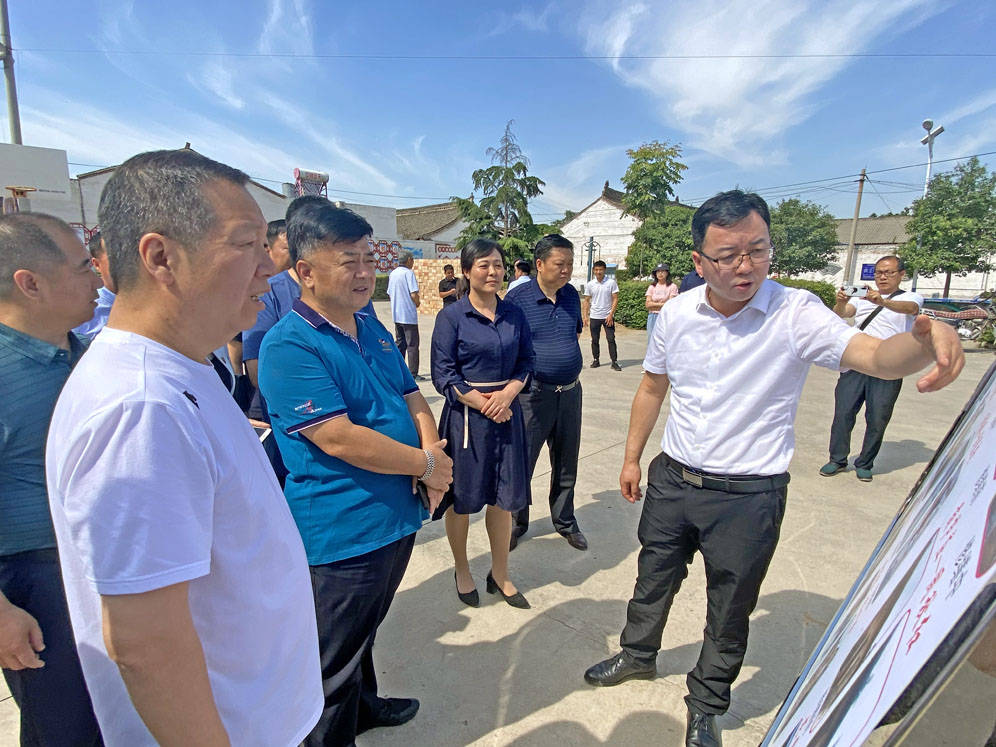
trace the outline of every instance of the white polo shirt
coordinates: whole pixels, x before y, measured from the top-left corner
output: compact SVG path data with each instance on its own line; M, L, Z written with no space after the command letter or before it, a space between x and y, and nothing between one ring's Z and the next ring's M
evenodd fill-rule
M417 310L413 300L411 294L419 291L418 281L413 270L400 265L389 274L387 290L390 300L393 322L401 324L418 324Z
M82 668L105 742L110 745L151 745L156 744L132 703L116 664L108 656L103 639L100 595L137 594L188 581L190 613L203 648L212 692L232 745L296 745L311 731L324 706L313 595L303 543L259 440L211 365L201 364L142 336L106 326L72 373L55 407L47 442L47 483L68 603Z
M863 331L871 336L881 339L886 339L897 334L911 331L916 315L902 314L883 307ZM853 298L849 302L855 309L854 323L856 327L860 326L867 317L880 306L861 298ZM924 300L920 294L910 291L906 291L890 299L901 302L913 302L917 304L918 309L922 309Z
M612 305L612 296L620 291L614 278L605 276L601 282L594 278L586 283L584 295L590 299L589 319L606 319L611 311Z
M730 475L775 475L787 471L794 449L794 416L810 364L840 370L840 360L850 339L857 333L812 293L765 280L750 302L736 314L726 318L707 303L705 284L677 296L662 307L642 368L649 372L668 375L671 386L670 409L661 448L677 461L706 472Z

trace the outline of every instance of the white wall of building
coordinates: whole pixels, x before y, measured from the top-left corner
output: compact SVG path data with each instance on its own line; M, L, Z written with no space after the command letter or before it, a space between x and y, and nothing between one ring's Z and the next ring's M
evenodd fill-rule
M626 254L633 239L632 233L641 225L638 219L629 215L624 215L622 210L601 197L597 202L573 218L562 227L561 234L570 240L575 246L574 269L571 282L575 285L587 281L587 252L584 246L592 236L599 245L593 256L593 260L601 259L608 264L616 264L621 268L625 267Z
M398 238L396 214L396 209L392 207L382 207L336 201L336 205L354 211L369 222L373 229L373 236L377 239L388 239L393 240Z

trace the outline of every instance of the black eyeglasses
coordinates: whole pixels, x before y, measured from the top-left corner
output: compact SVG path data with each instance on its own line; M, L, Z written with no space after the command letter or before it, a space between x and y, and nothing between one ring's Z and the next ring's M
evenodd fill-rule
M722 269L734 269L739 268L745 257L749 259L752 265L762 264L770 261L774 246L770 245L763 248L758 248L746 253L728 255L718 258L711 257L703 252L701 249L697 251L701 256L711 261L718 267Z

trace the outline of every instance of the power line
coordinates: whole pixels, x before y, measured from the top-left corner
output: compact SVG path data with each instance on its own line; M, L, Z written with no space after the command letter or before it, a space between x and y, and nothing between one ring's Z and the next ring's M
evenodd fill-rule
M192 50L180 51L116 49L24 47L14 51L53 54L107 54L137 56L259 58L266 59L338 60L421 61L439 62L506 61L660 61L754 59L760 60L781 59L967 59L996 57L996 53L972 52L874 53L851 52L798 54L681 54L659 55L443 55L439 54L411 55L358 53L226 52Z

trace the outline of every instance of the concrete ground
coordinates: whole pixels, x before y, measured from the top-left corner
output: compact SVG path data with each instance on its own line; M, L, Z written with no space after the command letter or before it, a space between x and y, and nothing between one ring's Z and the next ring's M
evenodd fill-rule
M616 652L636 569L638 507L623 501L617 486L631 399L640 378L646 332L618 328L620 373L609 369L603 341L602 368L582 371L585 406L575 514L590 543L589 552L574 551L551 527L546 499L550 467L543 454L533 479L534 506L531 529L511 557L512 577L533 608L519 611L484 593L484 579L491 564L482 514L473 518L468 550L482 600L481 608L467 608L455 598L451 556L441 522L427 524L419 534L409 570L379 635L375 656L382 695L418 697L423 705L417 718L405 726L366 733L356 741L362 747L398 745L527 745L678 744L683 743L685 676L697 659L705 613L704 573L698 557L671 611L655 681L632 681L607 690L589 687L582 678L585 668ZM830 479L816 475L826 458L836 373L813 367L807 381L796 420L796 449L781 540L752 618L750 644L729 712L719 720L727 747L756 745L874 546L993 358L993 352L970 350L962 377L943 392L920 395L911 376L902 390L871 484L855 480L853 469ZM5 691L0 691L0 747L17 744L17 710ZM432 318L420 318L423 375L428 373ZM666 408L648 446L643 470L658 450ZM427 380L421 389L437 414L443 401ZM378 315L391 329L388 305L377 303ZM587 332L581 339L586 365L591 359ZM852 441L860 445L864 424L858 423Z

